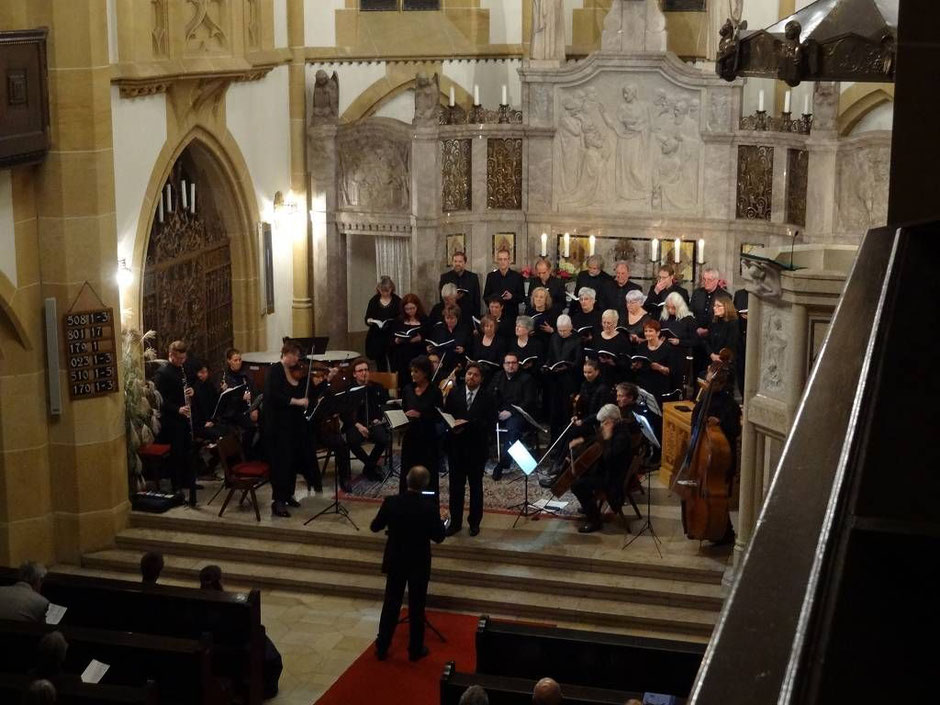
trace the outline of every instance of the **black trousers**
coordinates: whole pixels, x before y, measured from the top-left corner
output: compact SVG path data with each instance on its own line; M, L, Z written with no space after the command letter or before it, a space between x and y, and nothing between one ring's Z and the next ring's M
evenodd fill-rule
M292 437L282 437L277 440L269 441L268 453L271 469L272 498L274 502L285 502L294 496L297 473L301 474L312 487L321 490L322 484L312 445L308 439L296 435Z
M317 432L316 439L317 446L328 448L332 453L336 471L341 482L348 482L351 475L351 466L349 458L349 449L341 432L335 432L331 430L321 429ZM319 467L316 472L319 474ZM324 466L324 473L326 469Z
M571 490L573 494L577 497L586 516L588 521L592 523L597 523L601 521L601 517L598 503L595 497L595 491L606 488L605 480L591 471L576 480L573 484Z
M365 439L354 425L349 425L343 430L350 452L367 467L373 466L389 446L391 441L390 433L384 424L377 424L369 427L369 436ZM367 454L363 448L363 442L371 441L373 445L371 452Z
M499 421L499 427L501 430L497 435L497 441L500 446L500 459L498 464L505 468L509 467L513 461L508 452L508 448L517 441L521 439L529 423L522 416L517 413L513 413L509 418L504 421Z
M416 656L420 654L424 645L425 608L429 578L429 571L421 570L410 573L406 572L390 572L387 576L385 594L376 643L378 651L387 651L391 643L398 621L406 584L408 588L409 646L409 655Z
M190 428L187 421L181 416L182 422L174 418L170 423L165 420L158 438L158 442L169 444L170 448L169 465L171 474L170 478L173 491L189 490L192 497L195 497L195 473L192 454L193 445Z
M449 510L453 527L462 527L465 487L469 482L469 506L468 523L470 527L479 527L483 514L483 479L486 460L486 445L479 449L472 449L463 444L454 444L448 452L449 468Z

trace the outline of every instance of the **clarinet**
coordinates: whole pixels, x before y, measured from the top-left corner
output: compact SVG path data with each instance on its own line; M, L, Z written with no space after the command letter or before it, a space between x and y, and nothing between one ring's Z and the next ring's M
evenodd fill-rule
M194 440L194 431L191 406L190 397L186 395L186 388L189 386L185 370L185 363L181 367L182 382L184 399L184 404L189 411L187 416L190 434L190 441Z

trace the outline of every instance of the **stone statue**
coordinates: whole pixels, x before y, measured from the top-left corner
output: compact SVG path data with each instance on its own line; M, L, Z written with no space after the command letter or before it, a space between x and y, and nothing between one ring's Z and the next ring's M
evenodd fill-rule
M660 8L658 0L613 0L604 21L601 42L602 51L606 53L665 52L666 48L665 16Z
M334 71L330 77L323 69L317 71L315 78L311 116L313 122L320 122L336 120L338 116L338 96L339 90L337 73Z
M778 78L792 87L800 84L802 73L802 64L803 50L800 44L800 36L802 28L799 22L792 20L785 25L784 40L782 44L778 70Z
M554 61L563 62L565 58L565 28L564 23L565 13L563 0L533 0L532 27L530 54L531 59L542 61Z
M415 122L437 120L440 101L439 76L435 72L432 77L428 77L424 72L416 74L415 83Z
M562 99L562 110L557 131L560 154L559 167L561 191L566 194L572 192L577 186L580 180L583 143L583 134L581 118L581 108L584 100L575 94Z
M619 108L615 120L602 108L603 119L617 135L617 156L614 169L614 179L616 194L621 199L632 200L645 198L649 194L648 149L647 144L649 123L647 112L637 99L637 87L633 84L627 84L622 91L623 102Z

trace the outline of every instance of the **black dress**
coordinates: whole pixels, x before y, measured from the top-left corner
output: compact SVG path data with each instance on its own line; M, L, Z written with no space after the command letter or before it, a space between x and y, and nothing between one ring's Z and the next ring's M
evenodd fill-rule
M417 394L414 384L410 383L404 387L402 395L402 410L406 412L413 410L420 412L421 416L410 421L402 439L401 458L400 490L403 494L407 491L406 478L408 470L418 464L428 469L430 476L430 490L437 492L439 488L439 447L437 433L438 422L441 418L437 410L444 405L440 389L435 384L429 384L421 395Z
M620 382L627 376L629 369L629 355L633 347L627 335L618 331L616 335L609 339L605 339L602 334L595 337L590 349L585 351L586 356L595 358L600 361L602 374L605 381L610 385Z
M316 488L320 485L316 464L313 432L305 418L303 407L291 405L290 400L304 398L306 384L302 381L295 386L288 379L283 364L277 363L270 366L265 380L262 422L262 432L271 468L272 497L275 502L285 502L293 497L297 472L303 474L310 485Z
M418 324L406 323L400 318L392 325L391 359L394 371L398 372L399 388L403 387L410 380L409 369L410 363L415 357L426 353L426 318L419 319ZM411 342L410 337L420 336L422 340Z
M645 341L639 345L635 354L644 356L649 359L649 363L644 362L640 369L636 371L636 384L654 396L661 405L662 397L676 388L674 380L678 371L675 349L667 343L663 342L653 351ZM651 363L657 363L669 369L670 373L666 375L651 369Z
M390 302L386 307L382 305L379 294L375 294L369 301L366 311L365 318L368 328L365 343L365 356L374 361L379 371L388 371L390 367L389 352L393 331L392 320L398 318L400 314L401 300L396 294L392 294ZM386 322L380 327L375 323L369 323L369 319Z
M636 335L642 341L644 338L643 328L644 324L652 318L648 312L642 316L635 323L631 324L629 322L629 313L624 317L621 325L618 326L618 330L626 334L629 341L631 335ZM637 345L633 345L634 350Z
M513 352L517 354L519 360L520 368L528 372L534 376L538 373L544 360L544 349L537 339L530 335L526 343L525 347L520 346L518 338L513 338L508 347L506 352Z
M441 380L452 371L456 364L463 361L470 343L470 328L460 323L453 329L449 329L445 323L441 323L432 327L428 336L427 352L436 352L440 357L440 366L436 379ZM459 352L456 348L460 348L464 352Z
M489 345L484 344L482 335L473 338L468 356L471 360L480 361L484 379L484 387L488 383L494 372L498 371L501 367L506 349L505 341L499 336L494 336Z
M575 333L581 337L583 343L588 347L592 347L591 340L597 338L600 334L602 327L601 321L602 317L602 311L596 306L591 312L585 313L573 305L569 313ZM585 328L589 328L589 331L581 331Z
M546 367L542 371L544 389L549 399L549 415L552 435L555 440L571 418L570 397L577 390L582 371L583 352L579 338L573 334L564 339L556 332L551 338L546 359ZM549 367L557 363L568 363L552 369Z

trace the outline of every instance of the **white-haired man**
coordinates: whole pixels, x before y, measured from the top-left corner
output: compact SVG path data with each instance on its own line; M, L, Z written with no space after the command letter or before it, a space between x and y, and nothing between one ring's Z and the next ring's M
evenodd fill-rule
M604 405L597 413L596 417L599 424L599 434L603 449L602 457L572 485L572 491L578 499L586 518L585 522L578 530L582 533L589 533L602 529L602 520L595 492L601 490L606 493L608 502L615 511L619 511L624 499L623 487L632 452L632 446L628 427L622 421L620 410L615 404L609 403Z
M604 271L604 261L601 256L596 254L588 257L585 263L587 268L579 273L576 279L575 291L579 292L586 287L594 290L596 294L596 305L601 311L613 307L614 302L608 300L611 294L611 286L613 279L610 274ZM572 304L572 310L578 309L578 304Z
M46 574L46 569L42 564L31 562L25 562L20 566L16 584L0 587L0 620L43 622L50 602L39 593Z

